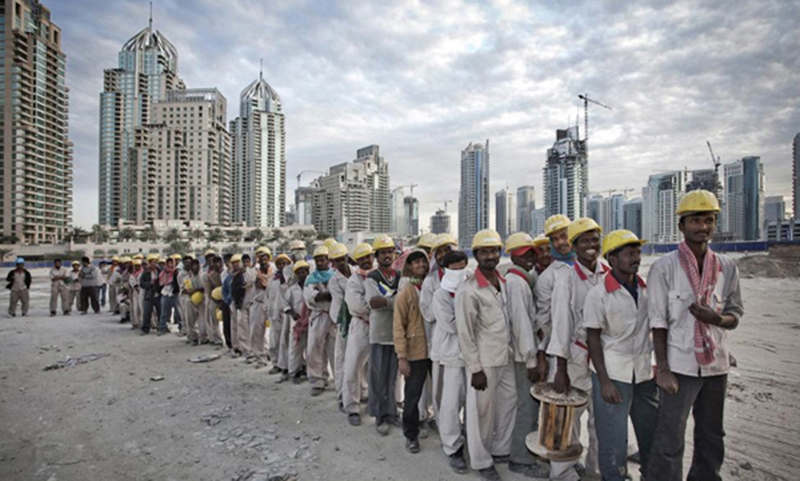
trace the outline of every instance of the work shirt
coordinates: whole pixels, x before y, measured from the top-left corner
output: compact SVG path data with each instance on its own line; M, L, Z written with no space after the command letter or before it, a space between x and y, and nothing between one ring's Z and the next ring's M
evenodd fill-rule
M386 306L376 309L370 309L369 317L370 333L369 331L370 344L393 345L394 341L394 332L393 328L394 320L394 295L388 296L381 292L376 281L371 278L367 278L364 285L365 293L365 299L368 303L372 298L378 297L382 297L386 299ZM398 279L398 285L401 273L398 271L393 272Z
M267 317L274 322L281 319L287 305L286 302L286 292L288 289L288 285L286 282L282 283L277 279L272 279L267 285L266 297L267 311Z
M54 280L56 278L69 278L69 271L63 266L57 269L52 267L49 273L49 277L53 286L61 287L65 285L64 279Z
M251 266L244 269L245 296L243 302L243 308L245 309L249 308L255 299L257 293L255 285L258 273L256 268Z
M583 325L585 329L599 329L605 367L610 379L625 383L641 383L653 379L652 358L653 348L650 336L650 330L647 313L647 286L640 277L636 276L637 283L635 290L638 300L638 304L631 294L612 273L607 273L603 282L592 288L587 295L584 306ZM592 363L591 370L596 371Z
M497 272L500 289L496 289L485 277L479 268L472 277L467 278L457 292L455 299L455 311L458 336L462 357L469 372L473 374L490 367L501 367L510 364L513 360L512 336L508 314L506 280Z
M11 290L13 292L19 292L27 290L27 286L25 281L26 279L26 270L19 271L13 270L13 276Z
M649 293L647 305L651 329L668 329L667 356L670 368L673 372L688 376L701 377L726 374L730 370L728 338L727 330L713 325L707 325L717 348L714 354L716 359L708 365L700 366L696 360L694 348L694 332L696 320L689 310L689 306L697 300L695 296L689 280L680 264L677 249L657 260L650 269L647 281ZM738 269L734 261L723 255L717 254L721 270L713 290L710 307L724 314L733 315L739 321L744 312L739 281Z
M287 289L286 294L286 306L284 309L285 314L291 311L301 316L302 314L303 307L305 303L303 292L303 287L296 283Z
M531 288L532 278L521 268L517 266L510 267L505 275L508 300L508 312L512 330L514 345L514 361L518 363L525 363L527 368L531 369L536 367L537 363L536 355L538 350L538 344L536 338L537 329L535 324L536 314L536 308L534 303L533 292Z
M303 294L306 304L310 311L310 320L312 323L317 321L324 322L331 319L330 318L329 314L331 303L330 301L318 301L315 299L317 294L329 292L327 284L319 283L308 285L306 285L303 290Z
M461 351L459 343L455 312L455 295L440 287L434 294L432 305L432 309L436 322L436 327L431 344L430 358L444 366L455 367L464 367L465 365L461 355Z
M427 275L423 282L420 294L420 307L422 315L425 321L425 327L428 351L432 351L432 340L435 335L436 325L436 320L433 311L433 298L436 292L439 288L441 284L441 280L444 274L444 269L440 268L435 268L435 270Z
M555 260L541 273L536 282L534 292L537 308L537 327L543 331L544 336L539 342L538 350L546 351L550 340L552 329L551 307L552 293L557 280L561 277L567 275L572 267L563 261Z
M409 283L398 294L394 304L393 323L393 344L398 358L413 361L428 359L428 352L425 326L426 322L423 318L419 304L419 293L421 289Z
M329 312L330 316L334 323L339 323L339 316L342 304L345 300L345 294L348 281L349 278L344 276L340 271L336 270L328 285L328 289L331 294L331 298Z
M90 265L82 267L79 272L80 273L79 278L81 287L96 287L98 284L98 269L94 266L90 264Z
M190 279L191 273L189 270L180 269L177 274L179 288L181 296L189 297L190 296L189 292L186 287L186 280ZM192 289L199 287L193 283L196 282L200 279L196 278L192 283Z
M560 357L569 360L574 357L570 354L576 349L588 349L586 345L586 333L583 324L584 303L589 290L601 283L608 268L598 261L593 272L576 261L568 274L559 277L553 289L551 305L552 329L551 339L546 354Z
M70 281L69 288L72 291L79 291L81 287L80 274L80 270L76 271L71 269L69 272Z
M371 309L367 301L365 288L367 272L363 272L359 270L355 271L348 280L345 292L345 301L351 316L368 323Z

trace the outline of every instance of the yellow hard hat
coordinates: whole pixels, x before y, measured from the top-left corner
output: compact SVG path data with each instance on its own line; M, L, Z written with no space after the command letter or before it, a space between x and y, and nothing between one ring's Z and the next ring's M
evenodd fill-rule
M193 289L193 285L191 279L187 278L188 279L184 279L184 288L188 290Z
M721 211L718 199L712 192L700 189L692 191L683 196L676 211L676 215L683 216L695 213L707 212L718 213Z
M73 266L80 266L80 262L78 261L74 261L70 264Z
M511 234L506 241L505 248L505 252L509 254L518 249L528 247L534 247L534 240L529 234L522 232Z
M160 258L161 257L157 254L148 254L146 258L146 259L148 262L153 261L158 261Z
M301 260L297 262L296 262L293 267L293 272L297 272L299 269L304 268L310 270L310 266L307 261Z
M133 260L130 257L126 256L122 256L122 257L118 259L121 264L129 263Z
M442 233L437 236L432 246L432 250L436 250L446 245L450 245L457 249L458 245L458 240L452 235L447 233Z
M268 247L264 246L260 246L256 251L256 257L260 257L262 255L267 255L269 260L272 260L272 255L271 251Z
M141 266L142 264L142 260L140 259L134 259L131 261L132 265L137 266Z
M334 246L338 243L335 238L328 238L323 241L323 245L329 249L329 251L332 250Z
M380 235L375 238L372 248L373 246L374 251L385 249L390 249L388 248L395 249L395 244L391 237L387 235Z
M215 318L216 316L217 321L222 322L223 320L223 314L221 309L216 309Z
M204 300L204 296L202 292L198 291L194 292L191 296L191 300L194 305L198 305L202 304Z
M159 256L158 259L158 263L164 263L166 262L166 258L161 256Z
M534 238L534 245L539 248L549 245L550 241L548 237L543 234L540 234Z
M305 244L303 241L299 240L293 240L289 242L289 249L292 250L305 250L306 248Z
M182 258L185 259L185 258L196 259L195 254L192 252L184 254L183 254Z
M312 257L316 258L317 257L329 257L330 253L329 248L323 245L316 247L313 253Z
M503 246L502 240L499 234L495 231L491 229L485 229L476 233L473 239L471 247L474 251L476 249L493 247L502 248Z
M570 219L565 215L561 214L557 214L548 218L545 222L545 235L549 236L555 232L568 227L571 223Z
M366 243L360 243L354 248L353 253L353 259L357 261L362 258L369 255L374 254L374 250L370 244Z
M209 249L205 251L204 256L205 257L212 255L216 255L216 253L213 249Z
M143 260L144 258L145 257L141 254L136 254L132 256L132 259L136 259Z
M170 256L171 259L180 261L182 259L182 255L177 253L174 254Z
M290 257L287 254L283 253L285 254L281 254L276 257L275 257L274 261L277 263L278 260L283 260L287 262L287 263L291 263L292 261Z
M418 243L418 247L432 249L437 237L435 234L429 233L425 233L420 236Z
M338 259L344 257L348 255L348 251L347 247L343 244L337 242L335 246L329 249L329 255L330 259Z
M584 233L595 230L602 234L602 229L594 220L588 217L584 217L576 220L569 225L568 234L568 239L571 244L579 236Z
M222 287L217 287L213 289L211 294L212 300L218 301L222 300L223 296L222 291Z
M119 256L113 256L111 260L112 260L112 262L116 261L117 262L121 261Z
M647 242L646 240L641 240L631 231L622 229L620 230L616 230L609 233L604 237L602 251L602 255L606 256L611 252L619 248L627 245L634 244L641 246Z
M232 263L241 262L242 260L242 255L240 254L235 254L230 258L230 262Z

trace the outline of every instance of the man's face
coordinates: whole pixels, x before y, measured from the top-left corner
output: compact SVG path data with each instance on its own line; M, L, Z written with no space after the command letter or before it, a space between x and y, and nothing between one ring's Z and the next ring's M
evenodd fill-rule
M283 271L283 270L288 264L288 262L283 258L279 258L275 263L276 267L279 271Z
M169 270L170 269L174 268L174 260L172 259L168 259L166 262L166 266Z
M447 267L448 270L462 270L466 268L467 266L468 261L467 260L464 260L453 263L452 263L448 266Z
M420 255L411 262L411 269L413 276L419 279L424 277L427 273L428 269L428 262L426 258Z
M323 271L328 270L330 261L328 257L326 256L318 256L314 258L316 269L319 271Z
M575 240L574 248L576 252L577 257L585 262L591 263L596 261L599 255L600 243L600 234L596 229L582 234Z
M214 257L213 255L209 255L205 257L205 265L209 266L212 265L212 261L213 261Z
M200 269L200 265L199 261L196 261L196 260L189 263L189 267L192 273L196 275L197 274L198 274Z
M546 245L540 251L537 257L537 265L544 269L548 267L552 263L553 259L552 254L550 250Z
M310 271L306 268L304 267L299 269L295 272L296 277L302 282L306 279Z
M435 253L435 257L438 264L441 265L444 258L448 253L452 252L454 246L450 245L446 245L437 249Z
M716 230L717 224L717 216L713 213L709 212L707 213L701 213L685 216L679 224L679 228L688 242L695 243L705 243L710 242Z
M343 256L332 260L331 262L334 268L343 274L347 274L348 263L347 260L347 256Z
M242 263L238 261L236 262L234 262L230 265L232 265L232 269L235 273L236 272L240 271L242 267Z
M369 254L357 259L357 263L360 269L367 271L372 269L374 264L374 254Z
M537 256L534 249L529 249L524 255L518 256L512 256L512 262L517 265L528 271L532 269L536 263Z
M571 247L568 238L568 232L566 228L553 232L550 237L551 244L555 251L562 255L566 255L570 253Z
M242 262L245 268L247 268L251 266L251 260L248 258L243 258Z
M395 258L395 252L393 248L380 249L382 250L377 251L376 255L378 262L379 266L385 269L390 267Z
M73 266L72 264L73 271L78 271L80 269L80 265L76 264L74 264Z
M62 264L62 262L57 260L58 261L54 261L54 268L56 269L60 269Z
M615 254L608 256L609 263L613 269L624 276L628 276L637 274L641 263L641 246L633 244L633 245L624 246Z
M82 260L81 262L83 266L87 266L91 263L85 260Z
M182 261L184 269L188 270L191 268L192 264L192 259L188 257L184 257Z
M148 268L152 269L156 269L157 267L157 261L155 260L152 260L148 261Z
M484 247L475 251L475 258L480 268L487 271L494 270L499 263L500 255L500 249L497 247Z

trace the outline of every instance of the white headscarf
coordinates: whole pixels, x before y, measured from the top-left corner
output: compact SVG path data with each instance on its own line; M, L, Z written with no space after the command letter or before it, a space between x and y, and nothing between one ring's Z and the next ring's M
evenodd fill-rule
M458 270L446 269L441 281L441 288L450 293L455 293L467 278L473 275L474 271L470 268L466 268Z

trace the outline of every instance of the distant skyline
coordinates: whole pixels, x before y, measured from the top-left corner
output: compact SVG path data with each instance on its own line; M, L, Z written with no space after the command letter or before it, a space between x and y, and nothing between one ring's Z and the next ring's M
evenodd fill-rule
M578 122L583 136L583 110L577 95L584 92L612 107L611 111L590 108L589 182L593 192L634 188L638 196L650 175L664 169L711 168L707 139L725 164L752 154L763 159L767 195L791 196L792 140L800 129L800 41L794 31L800 3L779 1L693 2L617 4L565 2L530 5L509 0L474 2L451 0L383 5L367 2L196 2L154 1L154 24L179 51L181 76L189 86L217 87L228 99L228 119L237 117L239 93L258 75L259 59L264 58L264 78L280 93L286 118L287 193L291 200L300 170L321 170L352 159L353 149L375 143L389 163L393 186L416 182L421 219L426 220L449 199L453 225L457 225L460 151L470 142L492 140L491 193L508 186L535 185L537 205L542 205L542 169L556 130ZM63 48L67 56L67 84L70 88L70 137L74 144L74 224L87 227L97 221L99 97L105 68L116 67L118 51L125 41L148 24L149 2L72 0L68 2L45 2L63 31Z

